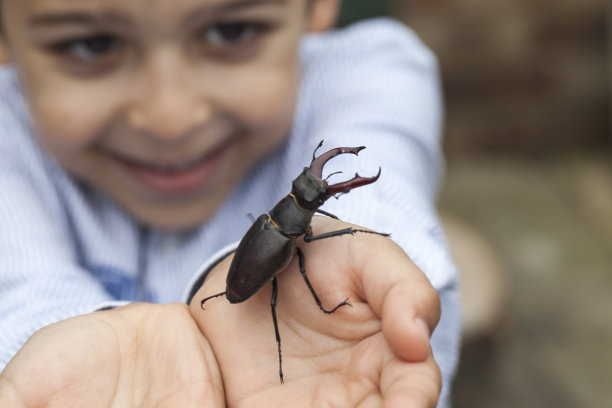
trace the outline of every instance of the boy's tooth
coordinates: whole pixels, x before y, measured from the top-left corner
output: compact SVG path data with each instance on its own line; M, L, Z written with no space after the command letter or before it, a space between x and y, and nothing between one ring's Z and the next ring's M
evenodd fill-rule
M150 167L154 169L161 172L167 172L167 173L183 171L192 167L200 161L202 159L195 159L193 160L188 162L184 162L179 164L171 165L165 165L156 166L154 165Z

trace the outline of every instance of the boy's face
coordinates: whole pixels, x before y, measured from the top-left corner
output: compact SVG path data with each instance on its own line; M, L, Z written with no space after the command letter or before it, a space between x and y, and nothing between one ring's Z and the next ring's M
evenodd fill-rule
M291 125L298 85L298 46L301 35L307 27L317 26L321 13L309 13L310 7L336 7L333 0L283 0L2 0L3 45L22 80L40 142L71 174L108 194L144 223L166 229L181 229L199 225L213 214L250 168L283 141Z

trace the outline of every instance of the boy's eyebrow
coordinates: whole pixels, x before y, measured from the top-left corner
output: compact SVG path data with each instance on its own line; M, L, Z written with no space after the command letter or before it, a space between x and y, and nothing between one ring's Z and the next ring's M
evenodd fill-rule
M45 13L35 15L29 19L29 25L34 26L53 26L62 25L68 23L73 23L86 25L90 25L94 23L99 23L106 20L116 22L114 23L129 24L128 19L121 15L111 12L107 12L100 14L96 13L94 14L76 11L75 12Z
M99 23L106 20L128 25L130 20L121 14L110 12L98 13L92 14L87 12L75 11L73 12L48 12L35 15L29 19L29 25L34 26L55 26L70 23L89 25L93 23ZM282 4L286 4L288 0L237 0L211 6L204 9L189 16L187 20L192 20L202 16L202 14L207 15L212 15L225 13L257 6L277 3Z
M203 8L199 11L197 11L189 16L187 20L196 20L202 16L217 15L254 7L271 4L287 4L289 0L235 0Z
M236 9L245 8L264 4L273 3L287 3L287 0L235 0L237 1L232 1L220 4L212 7L217 11L230 11Z

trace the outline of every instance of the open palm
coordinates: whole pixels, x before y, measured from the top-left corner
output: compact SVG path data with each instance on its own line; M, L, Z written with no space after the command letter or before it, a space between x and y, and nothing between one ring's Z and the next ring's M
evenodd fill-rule
M33 335L0 375L0 406L15 408L38 407L159 407L224 407L224 394L216 362L208 344L193 321L186 306L181 304L158 305L134 304L108 311L92 313L65 320L42 329Z
M272 287L270 283L244 303L231 304L223 298L212 299L205 304L206 310L200 309L200 299L223 290L231 256L218 265L194 298L190 307L195 319L211 345L220 366L228 407L319 407L435 406L440 386L440 373L432 357L427 334L435 325L439 316L438 300L434 290L421 272L390 239L370 234L358 234L298 244L304 253L307 273L325 308L330 309L349 297L352 307L344 306L331 315L324 314L317 306L300 273L296 255L287 269L278 275L278 298L276 308L282 348L282 361L285 383L280 384L278 356L270 305ZM318 217L313 222L315 233L343 228L348 224ZM429 327L423 329L420 319Z
M221 298L209 301L204 311L200 307L200 299L224 289L229 258L217 266L188 308L180 304L161 305L135 304L71 318L41 329L33 335L0 375L0 406L15 407L43 406L48 407L223 407L365 407L433 407L440 390L440 372L432 356L427 337L435 326L440 314L437 294L423 275L391 240L372 234L357 234L300 245L304 253L309 278L326 308L332 308L348 297L353 307L343 306L330 316L322 313L316 305L299 271L297 257L278 277L279 291L277 313L281 338L285 384L280 384L277 348L270 310L271 289L269 284L247 301L234 305ZM331 219L313 220L315 232L335 230L348 225Z

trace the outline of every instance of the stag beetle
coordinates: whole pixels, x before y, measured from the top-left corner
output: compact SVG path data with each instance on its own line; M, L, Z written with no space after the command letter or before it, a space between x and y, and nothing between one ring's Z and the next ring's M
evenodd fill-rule
M292 191L277 203L269 212L258 217L239 243L230 266L226 281L226 290L202 299L201 308L210 299L225 295L230 303L240 303L250 298L265 284L272 281L272 289L271 307L279 358L279 374L281 383L284 382L282 369L281 342L275 310L278 289L276 275L286 268L296 252L299 258L299 266L302 276L319 308L326 314L331 314L344 305L352 306L347 299L329 310L324 308L306 274L303 252L296 246L296 239L303 235L306 242L360 232L389 236L383 233L361 229L347 228L313 236L310 224L315 212L337 219L335 215L319 209L329 197L349 192L351 189L372 183L378 180L381 172L380 167L377 175L370 178L362 177L357 174L350 180L331 185L322 176L323 167L328 160L340 154L349 153L356 155L366 147L338 147L328 151L317 158L315 154L322 145L322 140L315 149L311 163L292 183Z

